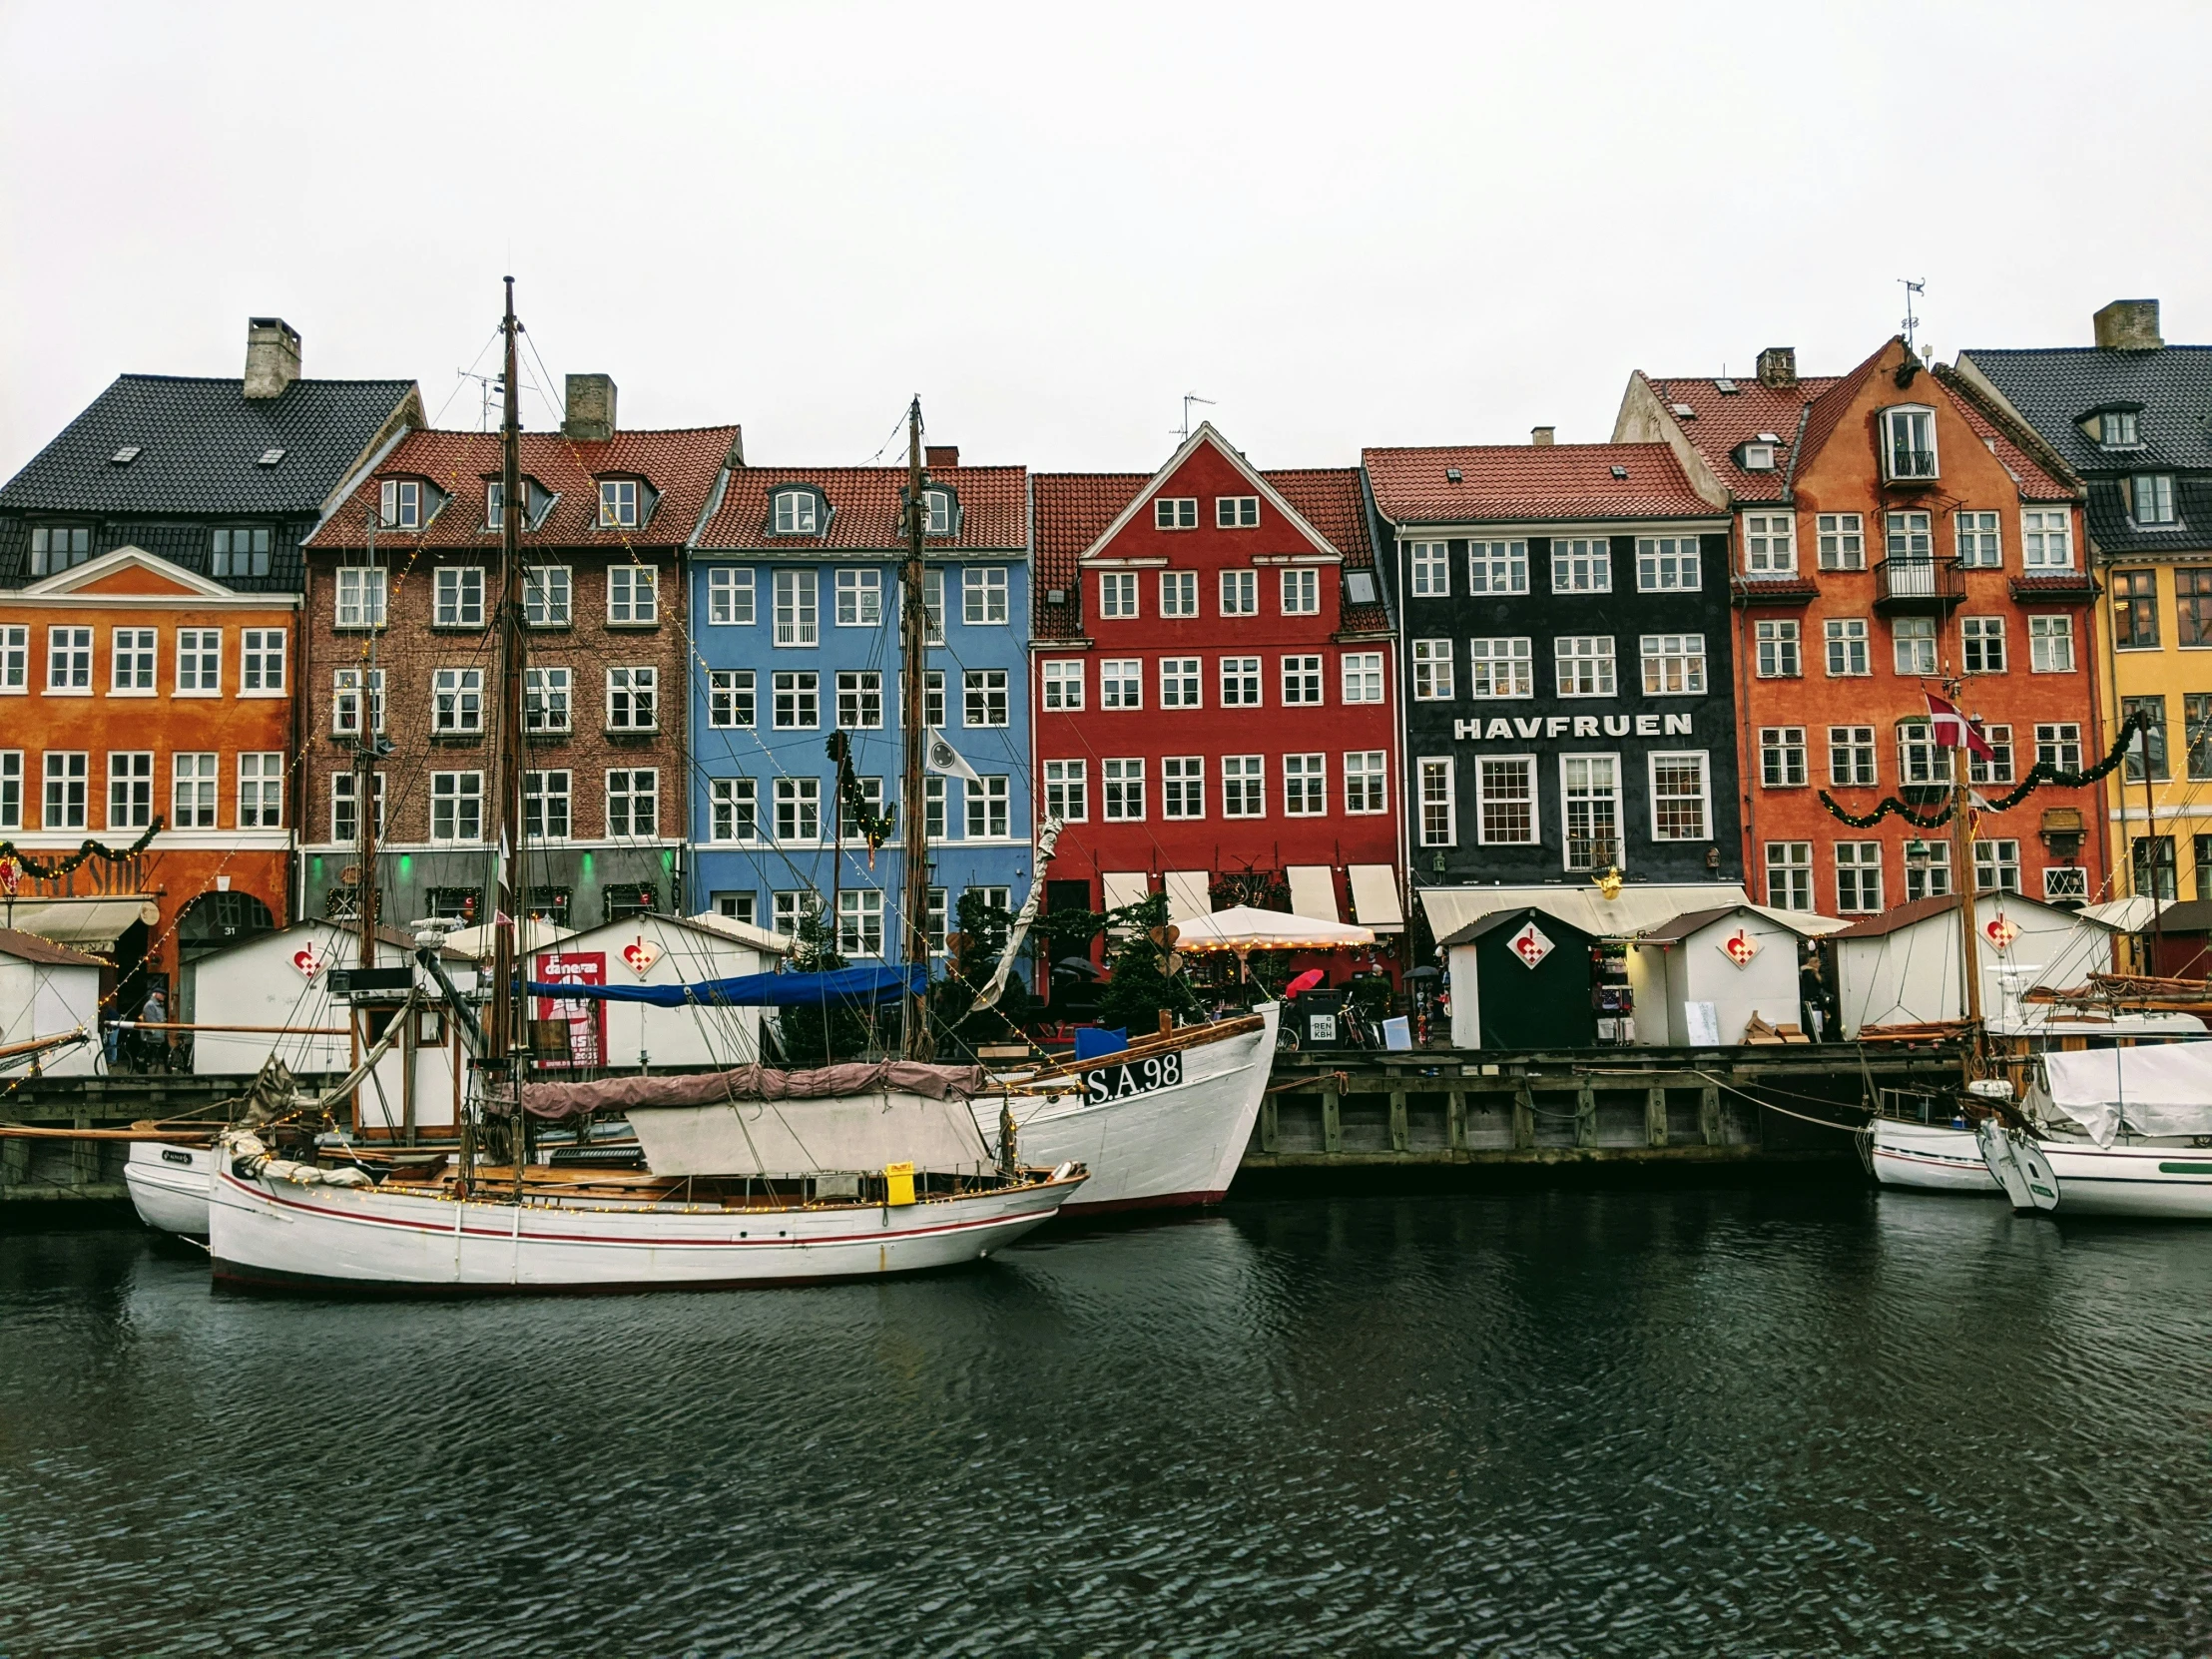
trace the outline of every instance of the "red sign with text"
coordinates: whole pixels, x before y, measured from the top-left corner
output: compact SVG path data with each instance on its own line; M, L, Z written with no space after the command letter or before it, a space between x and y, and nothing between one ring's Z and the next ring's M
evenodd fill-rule
M605 1063L605 1002L587 997L538 997L533 1015L538 1020L565 1020L569 1026L569 1059L543 1062L551 1067L599 1068ZM538 982L601 986L607 983L607 958L604 952L571 952L549 951L538 954L535 978Z

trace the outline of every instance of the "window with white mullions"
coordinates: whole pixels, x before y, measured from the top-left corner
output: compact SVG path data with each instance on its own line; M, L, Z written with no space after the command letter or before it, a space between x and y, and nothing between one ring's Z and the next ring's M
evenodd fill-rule
M1380 704L1384 702L1382 656L1379 653L1347 653L1341 660L1342 701L1346 704Z
M610 837L649 838L658 835L658 772L654 769L615 769L606 774L606 828Z
M1528 589L1528 544L1524 541L1469 541L1467 545L1467 592L1471 594L1500 593L1526 593Z
M757 717L756 672L751 670L711 671L709 675L709 727L716 729L748 729L755 726Z
M1620 863L1623 857L1620 833L1620 787L1619 758L1615 755L1562 755L1560 761L1563 813L1565 825L1565 868L1572 870L1603 869Z
M1216 528L1254 528L1260 523L1260 504L1258 495L1222 496L1216 498Z
M523 782L523 831L525 840L566 840L572 832L572 775L568 770L525 771Z
M1408 553L1410 594L1414 597L1448 597L1450 591L1449 568L1449 546L1447 542L1425 541L1409 543Z
M1895 669L1900 676L1932 677L1937 674L1938 651L1936 620L1930 618L1904 617L1893 623L1893 638Z
M1477 839L1484 844L1534 844L1538 838L1535 791L1535 762L1533 757L1485 757L1477 760Z
M838 892L838 940L840 952L848 956L882 956L884 947L884 896L881 890L872 888L845 888Z
M1110 822L1139 822L1145 818L1145 761L1140 758L1115 758L1102 761L1102 794L1105 821Z
M1043 765L1046 816L1070 823L1088 822L1088 785L1087 762L1080 760L1046 761Z
M2070 510L2062 508L2046 509L2022 509L2021 516L2023 555L2023 567L2029 570L2062 570L2071 568Z
M1327 811L1326 755L1318 754L1286 755L1283 759L1286 816L1325 816Z
M239 784L239 829L280 829L283 823L282 806L285 777L285 758L280 752L245 753L238 756Z
M152 694L156 690L157 668L157 631L153 629L119 628L112 631L111 662L111 693L118 695Z
M1794 573L1797 567L1794 513L1746 513L1743 528L1747 573L1773 575Z
M1962 668L1966 674L2002 674L2007 670L2005 626L2003 617L1968 617L1961 620Z
M963 622L970 626L1004 625L1008 618L1008 571L1003 567L967 567L963 573Z
M1765 843L1766 903L1773 908L1809 912L1815 908L1813 894L1812 843L1805 841L1782 841Z
M1193 618L1199 615L1197 572L1191 571L1163 571L1160 576L1160 607L1162 616L1168 618Z
M2038 723L2035 727L2037 762L2054 770L2071 773L2082 770L2083 747L2080 723Z
M877 627L882 619L880 572L873 569L840 569L835 572L835 625L841 628Z
M173 756L171 827L183 830L217 828L220 775L220 756L211 752L179 753Z
M1387 811L1387 789L1384 751L1346 752L1343 758L1345 779L1345 811L1353 815L1375 815Z
M484 626L484 570L480 567L441 567L435 571L433 625L440 628L478 629Z
M1755 623L1755 675L1763 679L1802 677L1800 623L1794 620L1769 620Z
M1934 410L1926 406L1898 406L1884 411L1881 420L1886 477L1893 480L1929 479L1938 476Z
M1008 674L1003 670L969 670L963 672L963 724L967 727L1007 727L1009 723Z
M334 626L340 630L381 629L386 625L388 573L381 567L344 567L337 570L334 588Z
M1266 816L1266 788L1264 772L1264 757L1256 755L1224 757L1222 763L1224 803L1223 816L1234 819L1259 818Z
M772 505L772 522L774 533L781 535L813 535L819 532L820 522L819 499L811 490L788 489L776 492Z
M1100 576L1100 617L1109 620L1126 620L1138 618L1138 576L1133 572L1103 572Z
M367 731L370 735L384 732L384 669L333 671L332 730L335 736L360 736L363 730L363 704L365 693Z
M1171 757L1162 760L1162 796L1164 817L1171 820L1199 820L1205 817L1205 761L1199 757Z
M2137 526L2167 526L2177 522L2174 503L2173 477L2169 474L2139 474L2128 481L2128 493L2131 517Z
M1611 636L1560 636L1554 640L1556 688L1559 697L1608 697L1616 695L1614 641Z
M812 671L790 671L772 673L773 728L779 730L810 730L819 727L819 673Z
M241 689L244 696L281 695L285 689L286 631L281 629L247 629L242 631L242 662Z
M1607 539L1601 538L1553 538L1551 545L1551 590L1555 593L1606 593L1612 590L1610 545Z
M1258 615L1257 584L1257 572L1252 570L1224 570L1220 577L1221 608L1223 617Z
M610 627L651 626L657 622L657 573L654 569L618 564L609 569L607 622Z
M1451 701L1454 697L1453 643L1448 639L1420 639L1411 642L1413 696L1416 701Z
M1641 635L1640 645L1643 689L1646 695L1659 696L1702 695L1706 689L1705 641L1702 634Z
M1969 753L1968 768L1969 782L1975 785L2010 785L2016 782L2015 771L2013 728L2008 724L1977 724L1976 729L1991 753L1987 758Z
M142 830L150 826L153 812L153 773L154 757L152 752L111 752L107 757L108 779L108 809L106 827L110 831Z
M1456 844L1455 822L1454 762L1446 758L1423 758L1417 764L1420 844L1424 846L1447 846Z
M883 727L882 675L880 671L839 671L835 677L837 726L846 730L875 730Z
M1319 705L1324 701L1323 692L1322 659L1318 656L1298 655L1282 658L1282 701L1286 706L1305 705Z
M2072 617L2063 615L2029 616L2027 623L2032 673L2071 673L2074 668L2074 641Z
M29 629L27 625L0 626L0 694L26 694L29 682Z
M1198 523L1198 498L1181 498L1159 497L1154 500L1155 527L1164 530L1195 529Z
M1831 677L1859 677L1871 674L1868 622L1863 619L1828 619L1824 624L1827 674Z
M49 627L48 632L48 668L46 688L49 693L90 693L92 683L93 631L90 627Z
M1709 757L1703 752L1655 753L1648 757L1654 839L1664 841L1690 841L1711 839Z
M1171 657L1161 659L1159 666L1160 688L1160 706L1164 709L1195 709L1202 706L1202 682L1201 659L1196 657Z
M1817 550L1819 567L1824 570L1861 570L1866 568L1864 518L1861 513L1821 513L1816 516Z
M786 844L819 842L821 835L821 780L813 778L780 778L775 781L776 816L776 839Z
M572 672L569 668L524 668L523 677L525 730L533 733L556 734L570 732L572 725Z
M43 757L43 812L41 828L47 830L85 830L88 826L88 778L89 756L87 752L46 752Z
M1946 840L1924 839L1907 845L1905 865L1905 895L1908 902L1925 898L1945 896L1952 892L1951 846Z
M1319 591L1319 572L1311 567L1285 568L1280 572L1281 606L1283 615L1318 615L1320 610Z
M1005 838L1010 832L1010 780L1003 776L986 776L963 785L967 838ZM1141 762L1130 763L1139 769L1136 786L1137 817L1142 817Z
M330 774L331 840L341 845L353 844L358 834L357 796L358 776L349 772ZM385 775L376 773L372 782L376 831L380 838L384 832Z
M949 536L954 534L956 513L954 495L947 489L928 489L923 492L925 513L924 534L931 536Z
M1526 636L1470 639L1469 670L1469 696L1477 700L1533 698L1532 641Z
M1760 728L1761 785L1768 789L1804 787L1809 783L1806 728L1789 726Z
M431 838L433 842L452 843L478 842L482 836L482 774L478 772L433 772L431 776Z
M636 479L604 479L599 482L599 525L603 528L635 528L640 524L641 490Z
M1225 657L1221 662L1221 701L1224 708L1263 706L1261 659L1254 657Z
M535 628L562 628L570 626L572 619L572 570L566 566L526 566L523 573L523 612L525 625Z
M1699 538L1694 535L1657 537L1638 537L1636 543L1638 590L1644 592L1699 591L1702 587L1702 569Z
M483 670L452 668L433 671L433 733L454 736L480 734L483 729Z
M1828 730L1829 758L1829 781L1833 786L1872 787L1879 783L1875 727L1855 726L1831 726Z
M1973 848L1977 891L1983 893L2000 891L2018 894L2021 890L2019 840L2010 838L1992 838L1976 841Z
M2002 563L1999 516L1995 511L1960 510L1954 513L1954 528L1957 552L1961 566L1968 568L2000 568Z
M1936 743L1933 726L1928 720L1908 720L1899 722L1897 734L1901 784L1908 787L1923 787L1946 785L1951 781L1951 757L1954 751Z
M854 780L862 805L872 819L883 819L884 782L881 777L854 776ZM840 789L835 792L837 802L838 833L846 841L864 840L864 832L858 818L853 814Z
M758 839L758 781L752 778L725 778L710 780L710 839L720 842L750 842Z
M708 622L716 626L752 626L756 617L755 573L752 569L716 566L708 571Z
M819 645L818 572L812 569L780 569L774 572L774 644L783 648Z
M1835 843L1833 850L1837 866L1837 903L1840 914L1879 913L1883 908L1882 844L1878 841L1844 841Z
M1081 711L1085 707L1084 666L1082 660L1059 660L1044 662L1042 674L1042 707L1049 712Z
M1143 708L1143 662L1138 659L1106 660L1101 662L1101 707L1108 710L1134 710Z

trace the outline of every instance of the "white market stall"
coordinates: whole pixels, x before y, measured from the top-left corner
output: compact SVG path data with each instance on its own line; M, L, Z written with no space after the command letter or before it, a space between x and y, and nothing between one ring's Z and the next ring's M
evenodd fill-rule
M1742 1044L1752 1018L1771 1025L1794 1024L1811 1032L1800 1012L1800 940L1810 934L1782 913L1738 904L1685 913L1637 937L1630 950L1629 976L1640 1037L1647 1042L1688 1048Z
M1842 1036L1852 1038L1866 1025L1952 1021L1964 1018L1957 898L1938 896L1911 902L1857 922L1832 936ZM1983 1015L1994 1025L2021 1018L2023 993L2035 986L2070 988L2112 968L2113 927L2086 915L2006 891L1976 897L1976 955Z
M103 962L98 958L28 931L0 927L0 1046L67 1034L81 1028L88 1034L86 1042L46 1052L38 1064L46 1075L90 1075L99 1069L101 1050L100 1005Z
M528 979L538 984L674 987L771 971L791 941L725 917L703 920L646 913L570 934L528 956ZM676 1069L757 1063L761 1057L759 1008L710 1005L662 1007L642 1002L531 995L529 1018L569 1024L569 1066L581 1069ZM555 1076L565 1067L540 1055L539 1074Z

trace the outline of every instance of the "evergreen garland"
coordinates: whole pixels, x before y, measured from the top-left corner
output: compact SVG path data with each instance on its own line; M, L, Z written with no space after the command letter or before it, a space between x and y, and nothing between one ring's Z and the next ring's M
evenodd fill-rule
M848 735L841 730L832 733L825 745L828 755L837 768L837 794L845 812L852 820L868 845L870 857L892 833L893 820L889 811L879 813L871 809L861 791L859 780L851 769Z
M2079 772L2066 772L2038 759L2013 791L1986 804L1989 812L2005 812L2020 804L2045 783L2069 789L2086 787L2101 782L2122 764L2135 730L2149 731L2151 723L2146 712L2137 709L2126 718L2110 752L2100 761ZM1936 830L1948 824L1954 812L1951 803L1932 814L1919 814L1894 796L1884 798L1870 815L1855 815L1845 810L1825 789L1817 796L1824 808L1845 825L1858 830L1874 829L1887 817L1894 814L1919 830Z
M44 860L20 850L12 839L0 839L0 863L12 862L33 879L49 879L72 872L95 856L114 864L124 862L143 853L165 825L164 817L156 816L135 842L119 850L93 838L86 838L75 851L51 860Z

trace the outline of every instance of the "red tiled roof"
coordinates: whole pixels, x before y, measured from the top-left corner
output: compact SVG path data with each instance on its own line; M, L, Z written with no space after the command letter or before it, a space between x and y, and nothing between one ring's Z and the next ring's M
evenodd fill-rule
M1854 368L1831 382L1809 405L1793 466L1785 470L1790 480L1817 455L1840 425L1845 412L1894 346L1903 342L1895 336Z
M734 471L725 498L699 539L701 548L721 550L894 550L903 545L899 533L900 510L908 476L905 466L829 468L747 467ZM953 490L959 510L957 535L930 538L930 545L950 549L1018 550L1028 547L1027 471L1021 466L953 466L930 468L929 480ZM815 537L772 534L770 495L779 485L805 483L821 490L831 512L826 533Z
M1735 392L1721 392L1712 377L1651 378L1639 372L1663 406L1685 405L1693 411L1689 416L1674 413L1675 422L1737 501L1783 500L1788 491L1789 465L1806 407L1837 382L1836 376L1806 377L1787 387L1770 387L1754 377L1733 381ZM1768 431L1780 440L1775 470L1749 472L1737 464L1734 451Z
M1966 421L2018 483L2023 499L2045 501L2064 501L2078 498L2080 491L2033 458L1983 406L1967 385L1952 376L1936 373L1936 378Z
M679 547L690 539L723 465L740 441L739 426L707 428L625 431L604 442L573 441L557 433L522 433L519 444L522 473L558 498L537 528L523 528L525 545L587 546L599 541L649 547ZM484 483L497 480L501 470L500 435L420 428L408 434L307 541L311 549L364 547L368 523L378 510L381 481L397 477L424 477L451 496L420 533L378 528L375 542L382 548L426 546L480 548L497 544L498 533L484 528ZM648 522L629 532L598 529L598 478L608 475L636 475L660 492Z
M1375 569L1376 562L1363 489L1358 468L1279 470L1262 474L1306 520L1345 556L1344 571ZM1388 632L1390 626L1386 609L1380 603L1363 607L1347 603L1342 606L1341 628L1344 633L1364 634Z
M1696 493L1674 452L1663 443L1602 444L1513 445L1368 449L1362 455L1382 516L1396 523L1459 523L1712 517L1721 512ZM1450 481L1448 469L1458 469L1461 481ZM1614 467L1625 468L1626 478L1614 476Z

